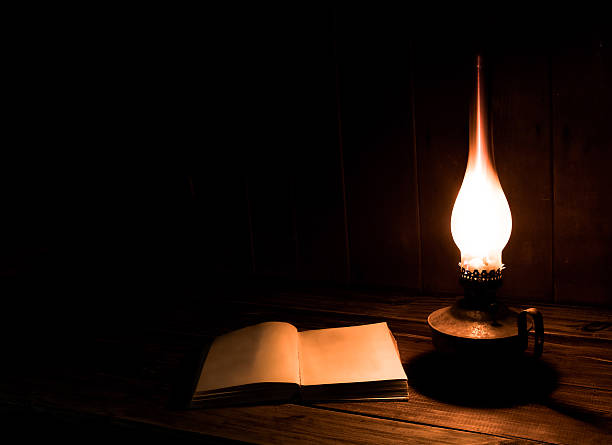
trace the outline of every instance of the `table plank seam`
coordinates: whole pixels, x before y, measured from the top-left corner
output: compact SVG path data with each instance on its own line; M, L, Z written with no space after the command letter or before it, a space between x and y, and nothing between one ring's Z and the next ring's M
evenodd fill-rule
M373 315L355 311L342 311L335 309L316 308L316 309L306 306L268 302L260 302L241 300L233 300L234 303L252 306L291 309L306 311L318 312L335 315L344 315L357 316L376 321L384 320L388 321L426 323L425 318L397 317L386 315ZM548 336L558 337L586 339L594 341L612 344L612 339L595 336L588 336L577 334L571 334L571 333L545 329L544 334ZM527 307L528 305L520 305Z
M518 439L530 441L536 443L549 444L553 444L555 443L536 440L531 438L511 435L501 435L471 430L440 425L429 423L389 417L369 413L367 415L359 412L327 407L320 405L306 405L315 408L330 411L370 418L393 421L437 428L448 430L465 432L503 439Z

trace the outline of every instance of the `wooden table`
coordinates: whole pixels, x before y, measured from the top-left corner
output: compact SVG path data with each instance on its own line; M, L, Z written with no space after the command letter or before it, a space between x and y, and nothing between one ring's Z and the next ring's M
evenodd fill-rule
M45 437L54 434L77 439L93 434L106 440L126 435L140 439L150 437L211 442L239 441L261 443L532 443L612 443L612 310L537 304L545 319L545 346L540 362L528 359L510 373L495 362L483 369L466 371L441 361L433 351L426 321L428 313L450 303L453 299L356 292L337 290L225 292L223 296L208 295L223 302L212 308L199 296L160 310L143 311L138 330L126 319L81 339L72 337L69 348L49 348L33 361L32 372L10 374L0 382L0 413L15 429L32 430ZM198 410L172 409L174 382L186 380L203 348L217 335L247 325L269 320L288 321L301 330L387 321L396 338L409 380L409 400L400 402L320 403L312 405L286 404Z

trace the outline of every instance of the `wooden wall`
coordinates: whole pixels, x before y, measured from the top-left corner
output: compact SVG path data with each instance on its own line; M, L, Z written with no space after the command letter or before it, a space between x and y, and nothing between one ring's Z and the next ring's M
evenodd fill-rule
M253 36L249 43L258 50L253 72L245 76L251 97L245 104L256 126L245 140L246 169L222 174L225 180L238 185L231 213L225 196L217 208L205 208L211 215L225 213L232 229L236 214L241 218L241 231L216 233L225 240L250 239L250 245L236 245L236 257L249 256L249 275L344 284L398 286L430 294L459 291L455 267L460 255L450 235L450 213L465 170L468 135L468 105L471 98L474 54L482 51L488 64L493 137L499 175L513 214L513 233L503 255L507 267L502 294L532 301L612 305L612 239L610 185L612 138L609 113L611 108L611 41L597 30L569 35L555 31L506 36L503 32L458 33L454 31L410 32L404 15L392 10L339 7L335 9L288 14L281 27L272 24L276 37ZM195 195L203 192L195 179ZM207 171L219 168L208 164Z
M69 38L47 51L57 76L42 83L33 70L31 97L44 100L44 116L57 116L45 126L36 126L39 147L50 147L43 158L26 154L26 164L38 160L37 171L15 172L10 162L3 163L4 245L0 251L0 277L25 270L37 277L62 275L64 281L94 275L80 284L103 283L116 274L132 277L133 289L145 285L152 290L161 282L170 289L186 281L201 286L260 278L343 285L400 287L431 295L460 292L455 269L460 256L450 234L450 214L466 168L469 112L475 54L481 52L488 64L493 138L499 176L513 213L513 232L502 257L507 266L502 294L523 300L612 305L612 213L611 38L601 27L544 30L505 28L494 23L485 29L420 23L419 17L392 7L257 7L239 10L208 10L205 20L177 21L168 29L152 25L126 46L120 37L103 51ZM56 156L57 147L70 146L77 155ZM94 51L93 63L79 58Z

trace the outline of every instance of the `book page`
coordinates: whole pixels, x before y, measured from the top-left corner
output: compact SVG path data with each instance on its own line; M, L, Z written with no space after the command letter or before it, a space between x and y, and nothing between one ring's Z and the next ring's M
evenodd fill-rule
M299 383L298 344L297 329L288 323L274 322L266 322L231 332L216 338L211 346L207 356L195 392L213 390L247 384L268 382Z
M395 342L385 322L373 324L338 328L304 331L299 333L301 385L316 385L402 379L407 379L399 357Z

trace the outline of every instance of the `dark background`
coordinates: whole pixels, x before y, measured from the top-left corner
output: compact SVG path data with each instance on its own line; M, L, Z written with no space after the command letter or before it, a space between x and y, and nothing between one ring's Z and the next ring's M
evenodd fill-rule
M78 17L49 22L41 10L10 41L15 58L8 69L16 81L6 88L17 97L6 122L13 135L5 141L0 178L0 278L7 321L13 333L65 330L73 334L84 327L146 317L150 308L164 309L189 294L212 306L226 290L255 283L393 289L412 294L453 294L461 292L455 271L460 256L450 234L450 213L466 167L469 105L473 90L474 56L481 52L489 69L490 110L498 173L513 214L513 232L502 257L508 268L500 294L517 300L611 306L612 298L611 162L612 158L610 32L592 19L570 26L555 20L533 23L455 22L451 25L401 9L310 6L187 11L76 12Z

